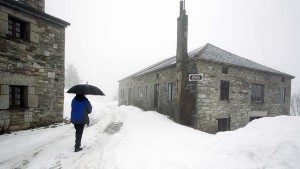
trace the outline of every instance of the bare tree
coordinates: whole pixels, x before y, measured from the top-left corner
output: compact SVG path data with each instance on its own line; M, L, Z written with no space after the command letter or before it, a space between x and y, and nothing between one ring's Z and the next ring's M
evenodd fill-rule
M299 92L295 94L294 93L291 99L291 107L290 105L291 109L291 115L298 116L300 115L300 92Z
M68 66L65 73L66 73L65 76L65 87L68 89L75 85L80 84L82 81L79 76L76 68L73 64L72 64L68 65Z
M117 89L117 90L113 97L113 101L118 101L118 90L120 89Z

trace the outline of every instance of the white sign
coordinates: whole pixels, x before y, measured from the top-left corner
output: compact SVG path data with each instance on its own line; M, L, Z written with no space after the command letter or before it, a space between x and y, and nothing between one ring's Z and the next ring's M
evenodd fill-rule
M189 74L189 81L202 81L203 79L203 74Z

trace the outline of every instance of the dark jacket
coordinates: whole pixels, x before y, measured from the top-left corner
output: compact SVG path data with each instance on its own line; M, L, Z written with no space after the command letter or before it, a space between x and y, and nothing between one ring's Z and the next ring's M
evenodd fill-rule
M76 95L76 97L72 100L71 107L72 108L71 113L71 122L74 124L88 124L89 122L87 114L90 114L92 111L92 107L88 99L82 95Z

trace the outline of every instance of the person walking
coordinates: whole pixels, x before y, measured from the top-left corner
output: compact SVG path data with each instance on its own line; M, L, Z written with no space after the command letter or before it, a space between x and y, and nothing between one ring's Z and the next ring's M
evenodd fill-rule
M82 150L81 145L81 141L84 128L84 127L85 124L89 124L89 120L88 115L89 114L92 112L92 106L88 99L82 94L76 94L76 95L73 99L71 105L71 121L74 125L76 131L75 136L75 152L81 151Z

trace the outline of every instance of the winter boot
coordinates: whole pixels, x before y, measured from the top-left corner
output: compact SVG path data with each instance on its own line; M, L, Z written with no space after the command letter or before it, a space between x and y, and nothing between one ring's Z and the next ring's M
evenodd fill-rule
M73 152L77 152L82 150L82 148L80 146L79 148L75 148L75 151Z

